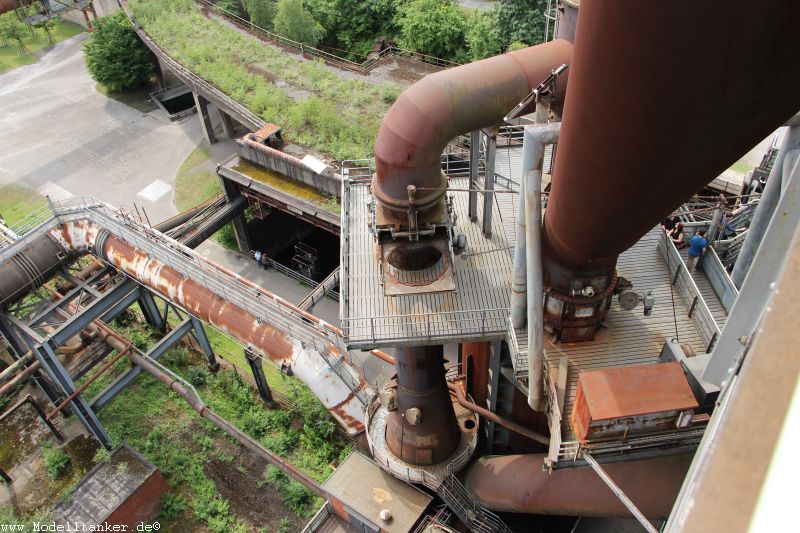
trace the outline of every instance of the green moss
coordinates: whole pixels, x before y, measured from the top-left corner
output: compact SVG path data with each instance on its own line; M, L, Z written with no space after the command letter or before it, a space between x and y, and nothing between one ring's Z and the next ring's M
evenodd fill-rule
M233 167L233 169L273 188L280 190L297 198L314 204L333 213L339 214L341 208L336 198L323 193L312 187L290 179L282 175L260 166L252 164L245 160L240 159L238 164Z
M20 54L16 43L9 43L5 46L0 46L0 74L4 73L20 66L36 63L39 59L33 54L50 46L45 33L45 32L39 29L34 29L34 36L29 36L25 41L26 46L31 53L29 54ZM60 42L66 39L82 32L83 28L76 24L57 19L53 34L55 42ZM16 16L13 12L4 16Z

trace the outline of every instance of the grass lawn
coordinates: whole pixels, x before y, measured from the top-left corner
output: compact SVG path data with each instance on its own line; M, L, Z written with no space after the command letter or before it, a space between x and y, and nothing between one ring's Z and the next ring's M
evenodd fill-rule
M20 54L16 43L10 43L6 46L0 46L0 75L17 67L34 63L38 60L34 53L44 49L50 46L47 40L46 34L42 30L34 29L34 35L27 38L24 42L31 54ZM53 31L55 42L60 42L84 31L79 25L59 19L57 19L56 25Z
M9 184L4 186L0 187L0 215L5 219L6 225L10 226L17 222L21 219L43 206L47 203L46 198L31 188L17 184Z
M207 148L201 145L191 153L184 161L180 167L176 176L174 201L177 209L181 212L196 206L221 192L221 186L214 170L215 166L211 159ZM231 224L227 224L212 236L225 247L235 251L239 251L236 243Z

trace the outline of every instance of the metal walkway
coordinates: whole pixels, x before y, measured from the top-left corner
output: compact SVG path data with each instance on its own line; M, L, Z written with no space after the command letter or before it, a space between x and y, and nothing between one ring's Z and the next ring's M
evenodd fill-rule
M153 259L173 269L185 279L194 280L218 298L240 307L264 323L268 323L285 334L292 342L302 346L305 353L315 353L331 371L331 375L339 383L332 386L344 388L364 406L371 394L370 388L356 371L339 329L302 311L291 304L203 257L187 247L141 223L123 212L92 198L73 198L63 203L53 203L34 212L11 228L16 238L0 243L0 264L26 248L35 239L66 223L85 221L91 223L133 246ZM159 296L180 308L175 296L159 291ZM76 249L93 244L86 242L72 242Z

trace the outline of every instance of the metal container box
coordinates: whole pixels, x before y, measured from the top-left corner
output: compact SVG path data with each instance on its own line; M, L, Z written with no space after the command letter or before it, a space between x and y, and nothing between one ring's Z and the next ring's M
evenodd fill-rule
M682 413L696 409L698 405L680 364L676 362L669 362L590 371L580 373L571 422L578 441L613 439L667 431L677 428Z

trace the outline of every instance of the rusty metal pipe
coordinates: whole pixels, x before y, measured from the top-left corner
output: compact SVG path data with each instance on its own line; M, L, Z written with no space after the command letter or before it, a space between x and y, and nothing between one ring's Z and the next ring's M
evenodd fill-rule
M800 4L794 0L776 0L752 9L752 3L744 0L718 0L699 3L689 0L643 3L628 1L585 1L581 3L563 117L563 127L544 227L545 284L567 295L574 277L610 276L618 255L636 242L657 223L800 109L800 69L796 68L800 48L795 29L800 26Z
M371 354L377 357L383 361L392 365L395 365L396 362L394 357L380 350L375 349L370 351Z
M17 5L17 0L0 0L0 15L16 9Z
M455 394L460 405L477 414L525 437L545 445L549 445L549 438L512 421L502 417L494 413L467 400L462 387L453 383L448 383L448 389Z
M478 502L492 511L569 516L630 517L630 512L593 470L587 465L556 469L550 472L542 468L547 454L486 456L472 463L466 473L465 485ZM670 512L692 459L692 454L677 454L660 457L603 463L603 468L619 487L626 493L641 512L650 519L665 519Z
M306 383L341 425L352 435L362 432L364 412L360 399L338 379L319 353L310 347L306 347L270 323L265 322L245 309L217 295L198 281L184 276L172 267L157 260L132 244L109 233L87 219L66 223L52 232L70 249L77 251L93 249L93 253L165 298L175 302L195 317L212 325L280 365L290 366L297 377ZM203 259L216 268L311 323L338 334L342 331L207 259ZM345 356L332 344L328 344L328 354L339 358L343 372L348 372L354 381L362 387L368 386L357 370L351 367Z
M415 198L418 225L423 226L439 209L447 183L441 171L441 154L449 141L461 134L500 124L504 116L529 94L554 69L570 61L572 43L561 39L548 43L509 53L428 75L403 92L384 117L376 140L375 151L376 174L371 185L387 219L406 225L408 216L408 184L421 188ZM559 93L556 98L563 97L567 73L559 79Z
M13 363L5 369L0 374L0 383L7 381L13 378L16 373L29 362L34 359L32 352L28 351Z
M18 374L10 381L1 387L0 388L0 397L4 396L16 389L17 386L39 369L41 365L38 360L37 360Z

